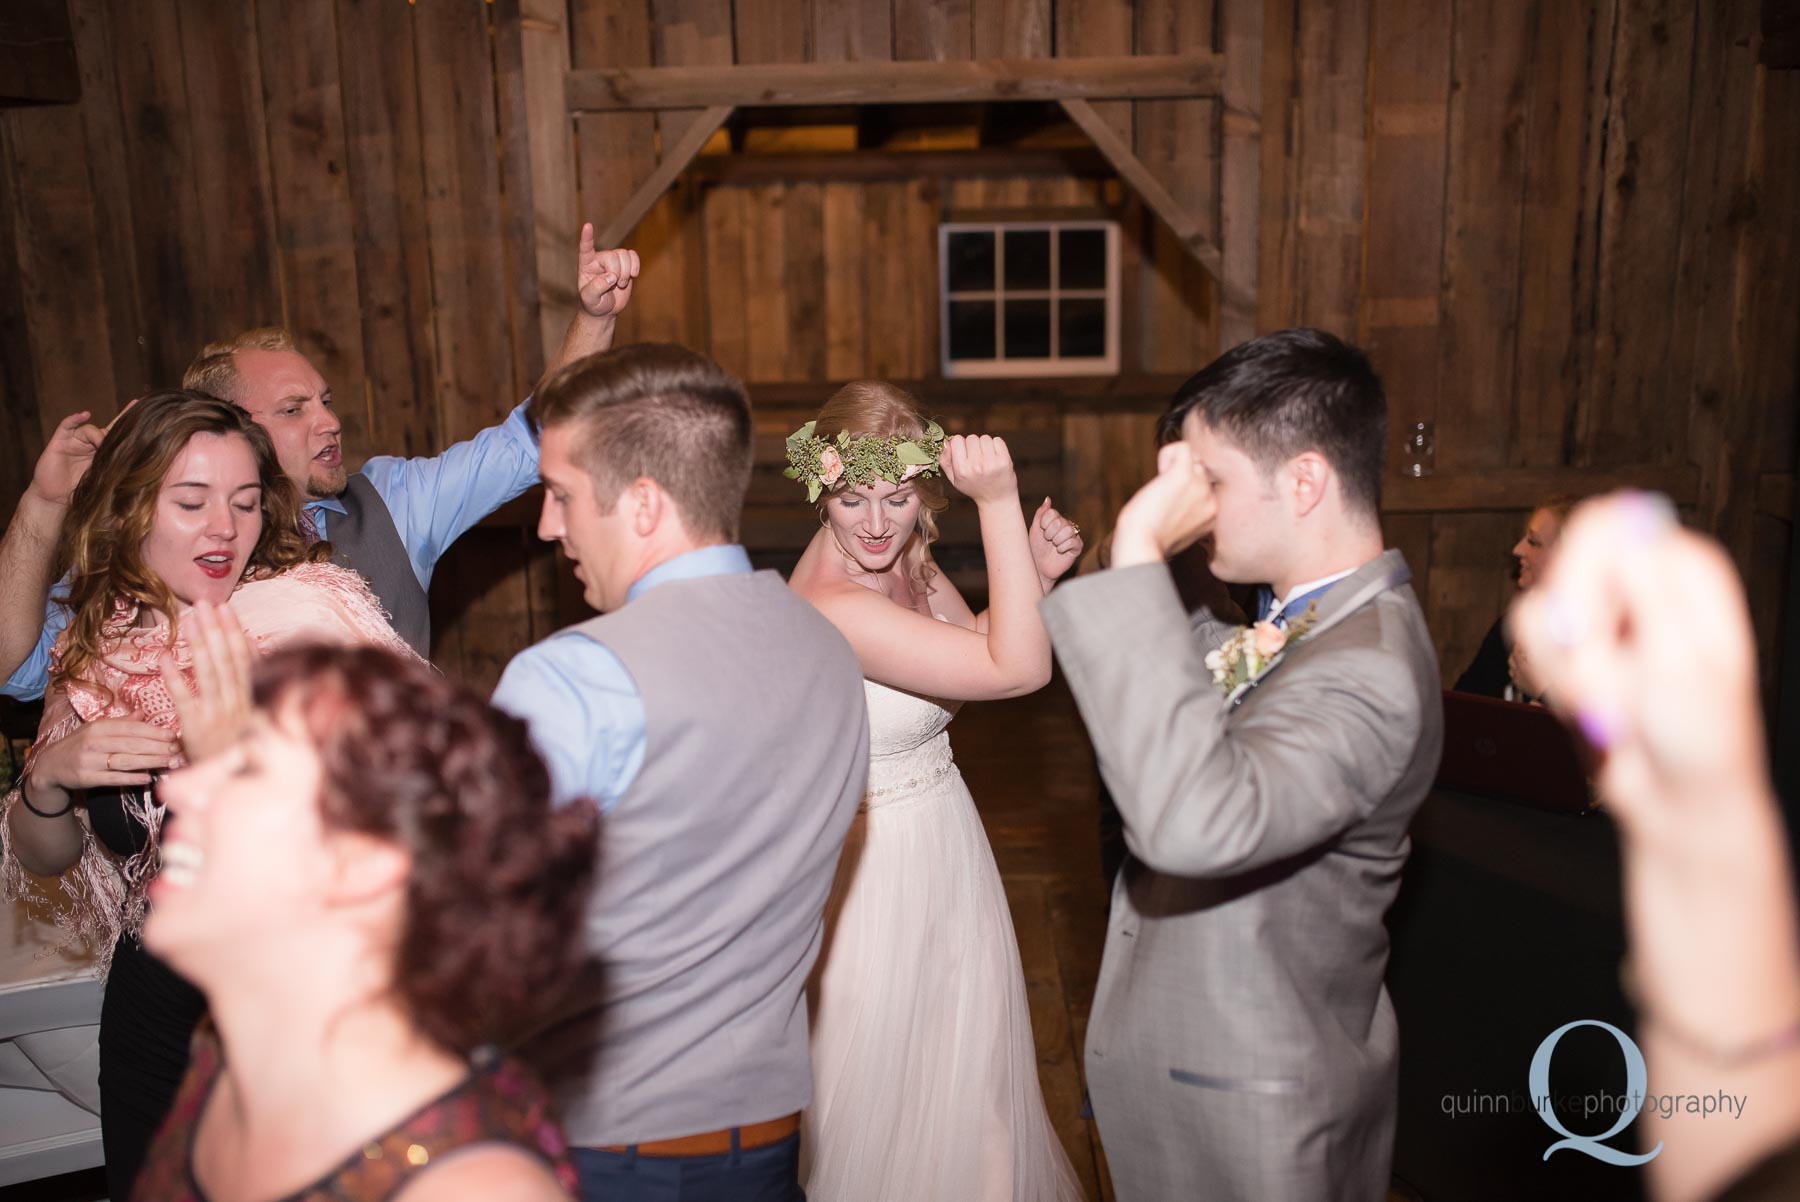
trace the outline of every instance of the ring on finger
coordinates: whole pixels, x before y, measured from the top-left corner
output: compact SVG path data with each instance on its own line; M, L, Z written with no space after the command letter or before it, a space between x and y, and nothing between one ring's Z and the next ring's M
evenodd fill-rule
M115 770L113 764L113 753L108 753L106 757L105 764L106 769L109 773Z

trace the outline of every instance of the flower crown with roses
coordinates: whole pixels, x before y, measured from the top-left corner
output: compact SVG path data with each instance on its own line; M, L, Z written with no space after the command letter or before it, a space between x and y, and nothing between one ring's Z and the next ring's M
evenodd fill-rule
M848 487L871 484L880 479L897 484L942 471L938 461L945 443L945 433L936 422L929 422L923 435L912 439L897 435L852 437L847 430L840 431L832 441L815 435L816 421L809 421L785 439L789 466L782 475L806 483L809 504L817 501L823 490L843 483Z

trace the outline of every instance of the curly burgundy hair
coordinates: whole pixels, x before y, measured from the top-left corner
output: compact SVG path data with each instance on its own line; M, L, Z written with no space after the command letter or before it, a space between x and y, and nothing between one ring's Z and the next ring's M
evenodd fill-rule
M352 831L397 843L411 855L404 921L394 963L394 989L423 1033L461 1054L485 1043L505 1042L528 1027L543 999L581 967L582 913L596 858L599 812L587 801L552 808L548 769L529 741L526 725L427 667L384 651L313 646L279 651L260 663L255 680L255 702L270 714L295 703L322 759L321 815L328 830Z

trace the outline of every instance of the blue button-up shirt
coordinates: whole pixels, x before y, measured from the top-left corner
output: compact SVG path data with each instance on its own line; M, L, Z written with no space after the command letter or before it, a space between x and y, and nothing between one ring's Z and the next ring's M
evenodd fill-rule
M641 695L628 670L611 650L582 634L566 630L524 650L509 663L491 699L495 706L523 720L549 768L554 799L559 805L580 797L592 797L604 812L612 808L637 776L644 762L647 722ZM658 585L672 581L752 572L751 562L742 546L727 544L698 548L661 563L639 578L627 592L626 605Z
M1355 569L1349 569L1321 579L1297 585L1278 605L1271 586L1261 584L1257 591L1258 621L1271 621L1277 626L1285 629L1291 619L1305 614L1309 605L1321 599L1335 584L1352 575Z
M520 403L505 420L431 458L373 457L361 469L389 510L421 586L428 590L436 563L458 537L491 512L537 483L539 450L536 437L525 415L526 403ZM40 639L33 651L0 689L0 693L26 701L43 695L47 687L50 649L70 618L59 598L66 595L66 582L53 589ZM347 512L337 498L312 499L304 506L327 539L331 514Z

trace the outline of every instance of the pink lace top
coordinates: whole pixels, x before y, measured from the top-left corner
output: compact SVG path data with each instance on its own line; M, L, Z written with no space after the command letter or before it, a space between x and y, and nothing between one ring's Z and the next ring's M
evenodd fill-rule
M38 736L26 758L27 775L43 749L72 734L82 723L109 717L135 717L179 734L178 719L158 667L162 656L169 653L191 684L192 656L178 625L172 647L167 617L154 611L141 626L139 605L120 599L107 629L105 652L81 680L58 679L67 636L61 636L51 652L51 681ZM109 962L112 946L121 931L137 932L144 917L144 893L157 865L157 838L163 810L149 790L127 794L126 809L149 832L145 849L129 857L115 857L96 841L83 810L76 809L85 830L79 863L52 880L26 873L10 846L6 816L22 795L17 786L0 801L0 891L46 908L59 924ZM260 654L300 644L371 645L414 659L419 658L395 632L360 574L333 563L306 563L278 575L241 584L232 597L231 608Z

